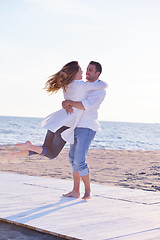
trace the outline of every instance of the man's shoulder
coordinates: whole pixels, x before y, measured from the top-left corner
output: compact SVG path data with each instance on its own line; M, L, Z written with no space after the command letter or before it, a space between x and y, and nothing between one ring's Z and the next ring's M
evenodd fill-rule
M104 81L99 79L95 81L100 81L104 83L106 86L106 88L108 88L108 84Z
M104 98L106 94L106 90L104 89L98 89L94 90L88 91L87 96L87 98L99 98L97 99L101 98Z

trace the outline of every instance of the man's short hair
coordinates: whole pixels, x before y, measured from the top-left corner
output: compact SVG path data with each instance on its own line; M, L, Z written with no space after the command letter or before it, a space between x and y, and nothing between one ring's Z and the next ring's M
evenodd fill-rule
M96 72L100 72L100 75L102 71L102 67L100 63L93 61L92 60L89 64L95 65L96 69Z

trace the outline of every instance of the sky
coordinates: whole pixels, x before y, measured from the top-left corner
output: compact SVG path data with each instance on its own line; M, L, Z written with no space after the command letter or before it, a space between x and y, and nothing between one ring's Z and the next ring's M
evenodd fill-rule
M0 0L0 48L0 115L13 116L40 117L45 117L49 114L61 108L61 103L63 100L63 95L61 91L50 96L43 89L48 77L58 71L68 62L77 60L82 68L84 81L85 79L85 72L88 64L91 60L101 62L103 70L100 79L108 83L108 88L106 92L106 97L99 110L99 120L104 121L140 122L149 123L160 123L160 13L160 0L40 0Z

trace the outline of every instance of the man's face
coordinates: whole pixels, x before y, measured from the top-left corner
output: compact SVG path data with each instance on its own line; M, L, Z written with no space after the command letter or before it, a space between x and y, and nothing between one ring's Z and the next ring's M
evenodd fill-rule
M98 72L96 72L96 66L91 64L89 64L86 71L86 78L88 81L93 82L97 80L100 73Z

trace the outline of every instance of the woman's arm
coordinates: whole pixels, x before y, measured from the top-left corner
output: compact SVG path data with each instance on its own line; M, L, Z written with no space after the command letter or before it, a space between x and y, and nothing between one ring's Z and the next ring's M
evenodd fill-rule
M84 87L82 88L88 91L91 90L95 90L107 88L108 86L108 84L100 80L98 80L94 82L87 82L81 81L77 82L79 86ZM67 114L70 113L70 114L74 112L73 107L81 110L86 110L86 109L83 104L82 101L74 101L70 100L66 100L62 102L62 107L66 110Z
M76 83L80 86L78 87L82 87L87 91L92 90L103 89L108 87L108 84L100 80L96 80L95 82L91 82L79 81Z

